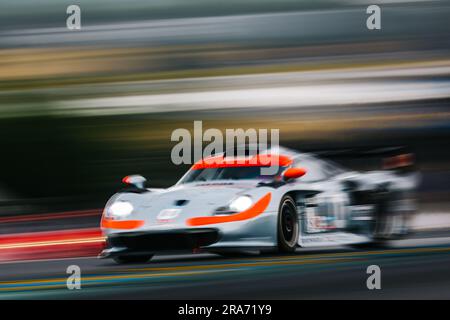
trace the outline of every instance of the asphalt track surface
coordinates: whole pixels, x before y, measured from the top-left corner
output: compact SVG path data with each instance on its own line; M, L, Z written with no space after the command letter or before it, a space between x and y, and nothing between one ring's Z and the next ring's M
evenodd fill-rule
M417 234L413 238L394 242L388 249L351 249L347 247L331 247L320 249L300 249L293 255L255 255L226 258L210 254L170 255L155 257L146 264L118 265L109 260L102 260L92 257L83 257L71 259L0 263L0 299L450 299L450 238L447 230L432 234ZM79 265L81 273L81 290L68 290L66 284L67 279L66 268L71 265ZM381 268L381 290L368 290L366 284L368 276L367 267L375 264Z

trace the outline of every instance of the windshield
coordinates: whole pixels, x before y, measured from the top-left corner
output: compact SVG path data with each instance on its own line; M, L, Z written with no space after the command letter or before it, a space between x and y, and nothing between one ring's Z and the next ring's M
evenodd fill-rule
M215 168L193 169L179 182L182 183L199 182L203 181L224 180L248 180L252 179L261 180L272 180L275 176L280 174L286 167L279 167L278 172L272 175L262 175L260 170L264 167L258 166L247 166L245 167L223 167Z

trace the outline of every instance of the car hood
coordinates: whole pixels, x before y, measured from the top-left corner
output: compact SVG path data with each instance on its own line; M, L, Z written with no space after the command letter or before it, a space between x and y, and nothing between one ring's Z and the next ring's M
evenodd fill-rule
M229 204L232 199L240 195L249 194L256 202L259 192L255 192L258 181L234 182L225 181L227 182L210 182L194 183L179 185L166 189L139 194L135 193L121 193L114 196L112 201L127 201L133 204L134 210L132 215L134 219L144 219L147 223L154 224L166 223L170 222L177 223L182 222L191 217L206 216L211 216L219 207L223 207ZM168 209L175 209L177 213L175 217L166 221L161 217L161 212Z

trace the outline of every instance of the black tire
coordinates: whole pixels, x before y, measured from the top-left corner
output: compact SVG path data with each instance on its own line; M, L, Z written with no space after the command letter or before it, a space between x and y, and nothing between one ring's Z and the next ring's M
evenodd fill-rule
M293 198L289 196L284 196L280 203L278 214L277 232L278 244L278 251L288 253L296 251L298 241L299 233L299 228L298 215L296 206L295 202Z
M126 264L141 263L145 263L151 259L153 255L132 255L128 256L118 256L113 258L114 261L119 264Z

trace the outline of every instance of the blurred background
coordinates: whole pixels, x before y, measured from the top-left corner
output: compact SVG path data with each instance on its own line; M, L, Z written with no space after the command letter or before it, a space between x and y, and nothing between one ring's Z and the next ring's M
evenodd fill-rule
M193 120L203 120L203 128L257 128L280 129L280 144L302 150L314 150L366 146L407 145L415 152L417 165L423 176L418 196L421 209L435 214L448 210L450 167L450 23L450 1L376 1L381 8L381 30L368 30L366 9L372 1L294 0L190 0L130 0L62 1L2 0L0 6L0 217L7 219L24 215L99 209L120 186L120 180L125 175L139 173L148 178L150 187L168 187L175 183L188 167L171 164L170 152L175 143L170 141L171 132L178 128L193 129ZM81 30L71 31L66 28L66 7L75 3L81 7ZM363 161L355 168L378 169L382 164ZM0 233L12 231L13 224L2 223ZM97 210L89 224L99 223ZM37 223L25 229L40 230ZM66 221L61 227L71 227Z

